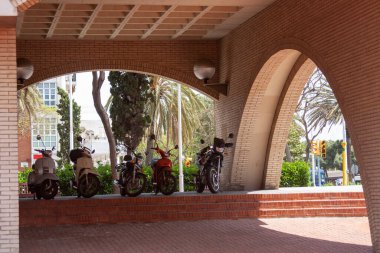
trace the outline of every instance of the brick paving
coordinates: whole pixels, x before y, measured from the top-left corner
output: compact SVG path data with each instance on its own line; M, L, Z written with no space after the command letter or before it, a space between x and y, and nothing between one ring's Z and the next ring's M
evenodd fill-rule
M261 219L220 220L186 221L147 223L134 223L95 225L74 225L20 228L20 252L37 253L57 252L89 252L93 253L110 252L158 253L162 252L189 253L200 252L221 253L225 252L282 253L314 252L319 253L370 253L372 249L368 221L367 217L343 218L324 218L283 218Z

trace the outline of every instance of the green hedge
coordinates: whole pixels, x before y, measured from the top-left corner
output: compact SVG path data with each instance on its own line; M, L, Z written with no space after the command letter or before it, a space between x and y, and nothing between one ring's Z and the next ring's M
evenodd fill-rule
M298 161L294 162L283 162L282 167L280 186L281 187L302 187L309 186L310 184L310 178L309 165L305 162L301 161Z
M69 163L60 168L57 168L56 173L59 179L60 191L62 196L76 196L77 192L70 187L70 182L74 177L72 167ZM98 194L113 194L113 182L111 168L110 164L104 164L98 163L95 169L99 174L100 184L101 182L101 187ZM184 178L184 185L185 191L195 191L195 186L193 182L193 174L198 171L197 165L192 165L188 167L183 166ZM152 170L149 166L143 167L144 173L147 177L147 183L144 192L148 193L153 192L152 175ZM27 169L19 172L19 183L27 182L27 177L31 169ZM177 165L173 167L173 174L177 179L177 192L178 190L178 172L179 166Z

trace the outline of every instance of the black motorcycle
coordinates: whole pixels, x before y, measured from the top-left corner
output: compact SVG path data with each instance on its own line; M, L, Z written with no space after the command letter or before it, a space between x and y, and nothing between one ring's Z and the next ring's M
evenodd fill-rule
M214 138L214 143L212 146L208 146L202 149L197 155L197 164L200 171L195 175L194 179L196 187L196 191L199 193L202 193L207 185L209 190L213 193L217 193L220 189L220 174L224 156L223 155L225 148L233 147L233 143L227 143L222 139L218 138ZM233 138L232 132L227 138ZM200 143L204 144L203 139Z
M116 185L120 188L120 193L122 197L127 195L130 197L135 197L142 193L146 185L147 179L145 175L142 168L143 160L141 154L137 154L132 150L133 157L130 155L124 155L124 163L117 165L116 168L119 173L119 180L115 181Z

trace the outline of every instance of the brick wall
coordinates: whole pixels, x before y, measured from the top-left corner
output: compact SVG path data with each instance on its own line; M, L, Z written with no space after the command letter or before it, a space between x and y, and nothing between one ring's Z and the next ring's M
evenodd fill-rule
M155 74L167 77L189 85L213 97L218 98L218 93L210 88L203 86L203 83L194 76L193 71L193 66L199 59L206 58L218 64L218 41L102 41L60 41L56 40L34 41L22 41L17 40L17 56L26 58L32 61L34 66L34 74L25 84L33 84L51 78L69 73L96 70L102 69L107 70L125 70L136 71ZM211 82L218 80L218 75L216 74Z
M28 131L28 132L23 135L22 136L19 132L18 137L18 147L19 145L18 152L18 163L19 169L23 169L21 167L21 162L28 162L28 166L31 167L31 138L30 131Z
M378 46L380 42L380 32L377 28L379 15L380 2L372 1L357 2L340 0L336 1L323 1L279 0L270 6L232 32L221 41L220 66L220 81L227 81L231 84L229 97L221 97L216 106L217 130L220 135L225 131L238 133L234 159L226 163L227 175L225 182L247 189L253 189L252 184L246 180L253 173L264 175L268 163L258 164L255 168L248 166L250 157L238 155L244 153L246 149L262 146L276 154L283 153L283 145L278 145L279 151L272 146L267 148L269 142L274 146L282 138L263 140L251 137L250 129L255 129L263 119L258 110L263 101L266 86L274 76L270 74L275 72L267 64L274 60L278 53L283 49L291 49L299 51L311 59L324 73L333 89L344 114L352 138L362 175L373 243L375 251L380 253L380 224L380 187L380 164L378 160L380 135L379 129L380 121L380 76L378 72L380 66ZM285 129L290 123L294 100L288 104L281 103L277 111L288 112L280 116L284 119L277 127ZM279 165L282 157L270 156L271 162ZM252 116L249 120L242 118L248 110ZM300 93L296 89L290 88L289 92Z
M0 252L18 252L19 244L19 227L18 199L17 168L17 156L18 152L17 129L17 108L16 73L16 32L14 28L0 28L0 119Z

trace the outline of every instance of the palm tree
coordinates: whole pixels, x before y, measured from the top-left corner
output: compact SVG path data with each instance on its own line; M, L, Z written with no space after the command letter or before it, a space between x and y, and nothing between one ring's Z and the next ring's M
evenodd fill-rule
M39 92L36 86L29 86L25 88L20 90L19 90L17 94L18 98L18 125L20 132L22 135L29 131L31 127L31 122L36 119L39 112L43 111L45 107L43 103Z
M157 136L166 137L165 143L168 149L170 144L174 144L178 142L178 131L177 127L178 119L178 94L177 83L159 76L154 76L151 80L151 89L153 90L154 98L150 103L146 104L146 110L150 116L151 120L151 124L147 129L147 136L154 134ZM213 104L212 100L207 98L203 95L194 91L186 86L182 86L182 128L183 142L184 146L189 145L193 142L195 133L201 136L208 136L206 132L210 135L214 135L213 112ZM149 163L152 157L152 153L150 149L152 146L152 140L146 138L147 149L146 150L147 157L146 162ZM108 111L113 100L112 95L108 100L105 107Z
M154 100L146 106L151 116L152 122L148 130L149 135L154 134L158 136L166 136L166 142L167 148L172 143L178 143L178 94L177 83L161 77L154 77L152 80L152 88L154 91ZM188 145L193 141L194 137L195 131L201 128L203 122L200 114L208 109L202 94L198 94L191 89L183 85L181 94L182 98L181 102L182 120L182 134L184 146ZM147 157L146 162L150 162L152 154L149 148L153 145L148 137L147 144Z
M318 98L314 100L310 108L309 115L309 122L313 125L315 129L320 128L327 126L330 128L334 125L340 124L344 124L344 118L342 112L331 88L325 77L319 69L315 69L317 70L313 73L320 76L321 89L319 90L319 94ZM345 128L346 137L347 141L347 157L348 162L347 166L350 170L352 164L351 157L351 139L347 128Z

